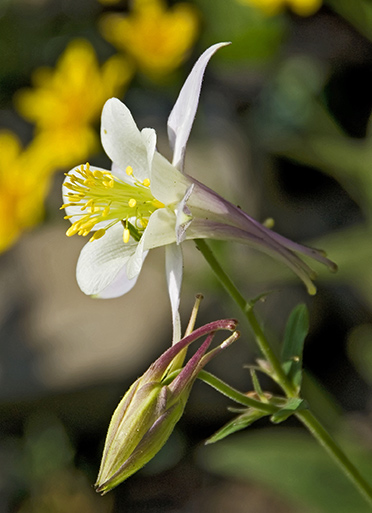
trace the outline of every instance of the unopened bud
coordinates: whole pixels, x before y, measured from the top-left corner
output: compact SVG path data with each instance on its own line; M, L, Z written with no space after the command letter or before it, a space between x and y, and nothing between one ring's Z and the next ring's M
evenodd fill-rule
M194 331L164 352L134 384L127 391L114 413L108 430L100 469L96 484L96 491L103 494L108 492L142 467L162 448L182 415L193 384L199 372L212 357L238 337L237 331L232 334L229 338L212 351L207 352L216 331L221 330L235 330L237 322L230 319L213 322ZM180 353L190 344L204 335L206 338L199 348L182 369L178 369L178 374L173 379L169 374L170 369L174 372L175 368L172 364Z

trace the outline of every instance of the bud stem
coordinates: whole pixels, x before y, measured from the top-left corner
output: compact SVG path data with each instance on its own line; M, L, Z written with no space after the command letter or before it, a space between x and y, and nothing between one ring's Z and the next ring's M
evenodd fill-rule
M235 389L217 377L205 370L201 370L198 374L198 378L232 400L247 407L251 407L257 410L264 412L268 414L273 414L278 409L274 406L254 399Z

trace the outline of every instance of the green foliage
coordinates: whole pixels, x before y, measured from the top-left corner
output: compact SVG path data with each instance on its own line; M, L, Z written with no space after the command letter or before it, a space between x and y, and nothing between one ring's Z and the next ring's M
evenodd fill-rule
M242 412L242 413L230 421L213 435L206 440L206 445L215 443L238 431L242 430L248 427L256 421L264 417L270 415L254 408L242 409L231 409L229 411ZM299 398L292 398L285 402L284 406L278 408L276 412L270 417L271 423L278 424L286 420L298 411L306 408L306 402Z
M264 413L259 411L252 408L249 408L240 415L236 417L224 426L213 435L206 440L205 444L212 444L219 441L236 432L244 429L251 425L254 422L267 415Z
M283 369L292 382L297 388L299 390L301 385L302 375L302 359L304 343L309 329L309 319L307 307L302 303L294 308L290 315L287 323L283 342L281 358Z
M250 61L261 65L266 61L275 57L283 40L286 25L284 17L268 17L259 10L243 5L236 1L216 0L198 0L198 6L202 12L207 29L205 33L205 47L216 41L234 41L229 51L228 61ZM218 56L222 60L227 56Z
M271 423L278 424L286 420L291 416L298 411L303 409L307 407L306 403L303 399L297 398L290 398L286 403L286 404L270 417Z
M208 470L228 478L246 479L267 487L299 509L294 510L309 513L367 513L370 509L320 446L307 434L297 429L285 430L277 427L259 432L253 431L238 435L215 446L202 449L199 454L199 463ZM372 465L370 454L361 452L352 456L367 476L372 474Z
M370 386L372 383L372 325L370 324L363 324L356 327L350 334L348 340L348 352L351 359L358 372Z

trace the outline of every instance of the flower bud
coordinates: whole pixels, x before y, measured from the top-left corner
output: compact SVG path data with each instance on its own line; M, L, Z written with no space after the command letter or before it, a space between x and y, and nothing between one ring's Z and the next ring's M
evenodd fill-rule
M231 319L212 322L194 331L164 352L149 368L129 389L121 400L112 417L107 434L101 465L96 484L96 491L103 494L108 492L142 467L162 448L182 415L193 384L199 372L209 360L239 337L239 333L235 331L237 322ZM203 336L207 336L205 340L183 368L175 370L173 365L179 354L193 342ZM234 332L230 337L217 347L207 353L209 347L217 330L229 330Z

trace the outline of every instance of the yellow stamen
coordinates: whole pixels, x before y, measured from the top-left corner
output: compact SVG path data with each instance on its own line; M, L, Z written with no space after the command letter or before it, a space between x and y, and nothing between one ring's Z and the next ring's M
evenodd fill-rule
M267 228L272 229L274 226L275 222L273 218L267 218L262 224Z
M105 187L110 188L114 187L114 180L112 176L110 180L103 180L102 183Z
M130 232L128 228L125 228L123 232L123 241L124 243L128 243L130 238Z
M92 177L94 176L91 170L90 169L90 165L88 161L85 165L85 168L86 173L88 176ZM83 169L84 167L83 165L81 165L81 169Z
M128 176L134 175L133 174L133 168L131 166L127 166L126 170L125 171Z
M103 209L102 214L103 217L107 217L110 211L110 205L108 205Z
M99 239L105 235L106 231L105 229L100 229L96 231L90 239L89 242L91 242Z
M132 198L128 201L128 205L130 208L134 208L136 206L137 202L134 198Z
M150 185L150 179L146 178L147 179L144 179L142 183L145 187L149 187Z
M81 208L82 211L86 209L88 209L94 207L94 198L93 200L92 198L88 200Z
M76 227L74 223L73 225L69 227L70 228L66 231L66 235L69 237L74 235L78 232L77 225Z
M160 208L164 208L166 206L163 203L156 199L155 199L151 202L152 204L156 209Z

